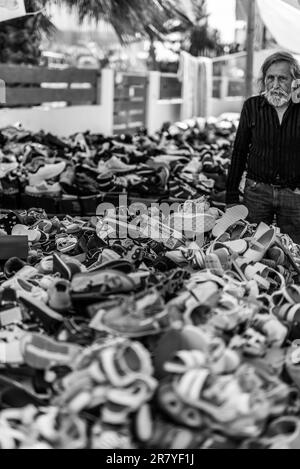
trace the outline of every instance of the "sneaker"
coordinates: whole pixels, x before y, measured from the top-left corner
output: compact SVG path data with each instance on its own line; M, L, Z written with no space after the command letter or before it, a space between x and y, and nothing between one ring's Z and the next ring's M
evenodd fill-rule
M126 173L132 171L133 171L138 167L134 165L128 165L122 162L118 157L112 155L111 159L106 162L107 163L100 162L98 166L98 169L100 173L104 174L107 172L116 173L114 174Z
M40 184L47 180L49 180L53 179L57 177L64 172L64 171L66 167L66 162L60 162L62 163L52 164L48 164L38 170L36 174L29 174L29 185L31 186L35 186Z
M59 183L49 184L44 181L34 186L26 186L25 191L26 194L33 197L40 196L58 197L61 193L61 187Z

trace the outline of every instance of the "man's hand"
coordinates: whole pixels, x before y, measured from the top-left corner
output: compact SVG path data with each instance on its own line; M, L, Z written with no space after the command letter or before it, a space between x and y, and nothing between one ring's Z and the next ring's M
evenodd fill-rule
M292 99L293 103L298 104L300 103L300 79L296 79L298 80L294 80L292 84Z

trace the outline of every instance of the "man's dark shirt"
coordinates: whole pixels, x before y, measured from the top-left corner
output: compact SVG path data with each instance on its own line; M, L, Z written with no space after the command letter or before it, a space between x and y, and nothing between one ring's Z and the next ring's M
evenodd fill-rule
M257 96L249 99L245 102L242 112L234 148L227 186L227 204L234 204L239 202L239 187L243 173L247 168L247 175L250 179L268 184L278 184L286 187L295 188L300 187L300 105L291 102L285 114L281 126L276 109L262 96Z

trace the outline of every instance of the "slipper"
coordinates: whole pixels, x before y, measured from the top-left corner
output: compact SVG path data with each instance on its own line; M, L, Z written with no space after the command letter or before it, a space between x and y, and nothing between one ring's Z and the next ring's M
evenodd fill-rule
M175 391L171 382L166 381L161 383L158 389L157 394L157 402L160 409L173 421L181 425L194 429L202 429L204 422L202 413L192 406L184 402L178 395Z
M227 210L225 214L222 218L218 220L215 226L212 231L213 237L218 238L224 233L226 232L229 227L235 224L241 220L245 220L249 213L248 209L245 206L241 205L239 206L235 206Z
M259 262L263 259L267 252L274 244L276 240L276 232L275 228L269 228L262 236L258 237L253 237L249 243L248 249L243 256L236 261L240 267L242 264L247 264Z

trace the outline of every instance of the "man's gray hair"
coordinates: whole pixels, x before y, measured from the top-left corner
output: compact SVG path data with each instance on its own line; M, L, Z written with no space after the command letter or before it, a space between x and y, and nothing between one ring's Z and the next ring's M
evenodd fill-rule
M275 64L281 62L285 62L289 63L291 75L293 79L300 79L300 65L298 61L294 58L292 54L283 51L281 52L277 52L268 57L263 64L261 70L261 75L258 81L259 88L259 92L262 93L265 91L265 81L267 73L270 67Z

